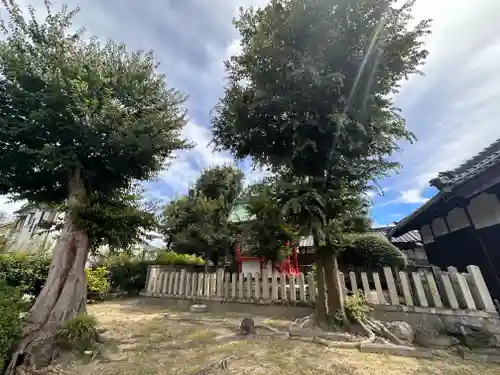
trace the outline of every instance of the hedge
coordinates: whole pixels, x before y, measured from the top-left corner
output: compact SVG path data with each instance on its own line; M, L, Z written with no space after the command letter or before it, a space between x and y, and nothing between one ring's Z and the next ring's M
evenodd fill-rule
M386 266L402 268L407 267L407 259L403 252L396 247L386 238L378 234L370 233L353 235L349 237L347 242L344 246L344 250L339 257L339 262L345 265L373 269Z
M25 311L25 305L22 300L20 290L12 287L7 284L5 280L0 280L0 361L0 369L4 368L4 360L7 356L9 350L15 341L19 338L21 331L21 313Z
M148 266L152 264L156 264L156 261L138 261L128 258L119 260L114 259L104 264L85 270L87 280L88 296L90 302L102 300L108 291L129 294L138 294L145 286ZM43 256L30 255L18 253L14 254L0 254L0 279L5 281L6 285L13 287L18 288L22 294L28 294L36 297L40 292L44 284L47 277L50 265L50 258Z
M11 254L0 254L0 279L4 280L10 286L20 289L21 293L36 296L39 294L45 282L50 266L50 258L46 256L29 255L21 253L13 253Z
M205 263L204 259L198 256L194 255L186 254L182 254L171 251L161 251L157 256L155 263L159 265L204 265Z

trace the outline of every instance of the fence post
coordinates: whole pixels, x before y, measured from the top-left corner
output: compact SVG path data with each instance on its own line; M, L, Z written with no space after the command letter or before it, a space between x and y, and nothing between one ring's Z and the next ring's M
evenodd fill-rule
M398 294L392 270L390 267L384 267L383 270L387 285L389 291L389 295L391 302L392 305L399 305L400 303Z
M238 299L243 300L244 298L244 276L243 272L240 272L238 276Z
M286 281L286 275L283 273L281 273L280 276L280 285L281 293L280 298L283 302L287 300Z
M420 275L418 272L412 272L413 285L414 285L416 295L418 299L418 302L421 307L428 307L428 303L427 300L423 286Z
M351 290L353 294L357 295L358 294L358 290L357 283L356 274L352 271L350 272L349 273L349 277L351 286Z
M278 293L277 276L273 269L272 275L271 286L271 299L275 301L278 300Z
M152 266L148 266L146 278L146 282L145 289L146 295L150 295L151 291L150 289L151 281L150 283L151 272Z
M255 298L257 301L260 300L261 296L260 289L260 277L261 277L260 273L257 272L255 275Z
M186 269L182 269L180 274L179 285L179 296L184 296L185 294Z
M449 307L453 309L458 309L459 307L458 301L452 284L450 278L449 274L446 272L441 272L441 278L444 292L444 296L443 296Z
M473 281L473 292L476 297L478 307L487 311L492 312L496 312L495 306L485 282L479 267L474 265L470 265L466 267L469 274L470 274Z
M234 300L236 300L237 294L237 275L236 273L232 273L231 282L231 298Z
M175 272L173 271L172 270L169 274L168 294L171 296L173 295L174 287L174 282Z
M379 276L378 272L373 272L373 277L376 290L379 304L386 304L386 302L382 287Z
M187 297L189 297L191 293L192 282L191 277L192 277L192 273L191 272L187 272L186 275L185 291L184 295Z
M252 298L252 287L253 289L252 282L252 273L247 273L246 283L247 287L246 299L251 300Z
M308 288L307 286L308 297L308 301L313 303L316 302L316 288L314 275L310 272L307 276ZM301 300L305 300L305 295L302 294L303 293L305 294L305 287L302 287L301 288L302 291L300 295ZM300 283L304 286L304 275L301 273L299 277L301 277L301 279L299 279L299 283Z
M296 300L296 283L295 276L292 274L290 274L289 277L289 295L290 301L295 302Z
M224 297L225 299L229 299L230 297L230 283L231 277L230 273L225 273L224 286Z
M366 272L361 272L361 277L363 289L363 293L365 296L366 298L371 291L369 284L368 279Z
M467 282L464 276L460 273L458 271L455 267L448 267L448 271L452 284L454 281L456 294L459 300L460 307L462 307L470 310L474 310L476 309L474 301Z
M216 279L217 297L219 298L223 298L223 287L224 275L224 271L222 268L218 268L217 271L216 275L217 281Z
M262 294L262 298L265 300L269 300L269 278L267 266L263 269L262 276L262 287L263 289Z
M162 283L161 294L163 295L167 295L168 293L168 284L169 272L167 271L165 271Z
M406 306L413 306L413 300L409 283L408 282L408 278L406 272L400 271L399 274L399 278L401 285Z
M203 297L204 283L204 273L200 272L201 273L198 273L197 293L197 297L201 298Z
M427 272L425 273L427 282L428 283L432 301L435 307L443 307L443 305L439 292L438 288L435 281L433 273Z

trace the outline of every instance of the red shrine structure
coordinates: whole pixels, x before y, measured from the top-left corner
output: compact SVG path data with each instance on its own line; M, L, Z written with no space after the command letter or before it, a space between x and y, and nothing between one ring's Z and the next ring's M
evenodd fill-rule
M235 261L237 265L238 273L248 273L244 271L255 272L255 264L258 263L260 270L261 275L265 267L268 267L268 270L272 272L283 273L287 275L299 275L299 266L297 254L297 249L294 245L291 252L291 256L287 256L281 263L269 265L265 261L263 257L243 256L241 254L238 242L235 242ZM290 246L290 243L285 243L286 248Z

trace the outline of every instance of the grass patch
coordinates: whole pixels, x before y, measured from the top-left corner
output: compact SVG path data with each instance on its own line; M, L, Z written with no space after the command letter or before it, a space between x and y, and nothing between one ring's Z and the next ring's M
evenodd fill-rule
M84 375L190 375L225 357L234 356L239 358L230 361L226 374L233 375L260 375L264 373L274 375L283 375L291 373L303 375L470 375L476 374L487 375L500 375L500 366L464 361L456 356L450 354L435 361L364 353L356 350L329 348L293 340L244 340L228 342L212 340L228 330L227 324L205 324L175 321L164 317L165 309L130 308L130 300L121 303L113 302L90 306L90 312L98 318L99 322L117 342L133 342L137 347L124 351L119 351L115 357L120 360L102 361L98 359L88 363L75 362L68 367L70 371ZM261 323L282 330L289 321L265 319ZM236 315L227 314L227 319L235 321L235 329L238 329ZM189 313L181 315L189 318Z

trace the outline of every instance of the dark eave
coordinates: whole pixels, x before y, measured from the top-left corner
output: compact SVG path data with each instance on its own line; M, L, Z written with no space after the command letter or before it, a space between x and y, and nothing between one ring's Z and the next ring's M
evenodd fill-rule
M423 205L399 222L392 230L392 236L399 236L411 230L418 229L421 223L423 217L429 214L431 210L435 208L439 209L443 202L449 202L449 199L463 197L469 199L494 185L500 182L500 138L482 151L455 169L453 170L439 173L438 176L430 181L431 186L434 186L440 190L437 194Z
M443 200L444 194L440 192L430 199L425 203L400 221L392 228L391 232L391 236L398 237L412 230L419 229L417 224L420 217L424 215L433 207L437 204Z

